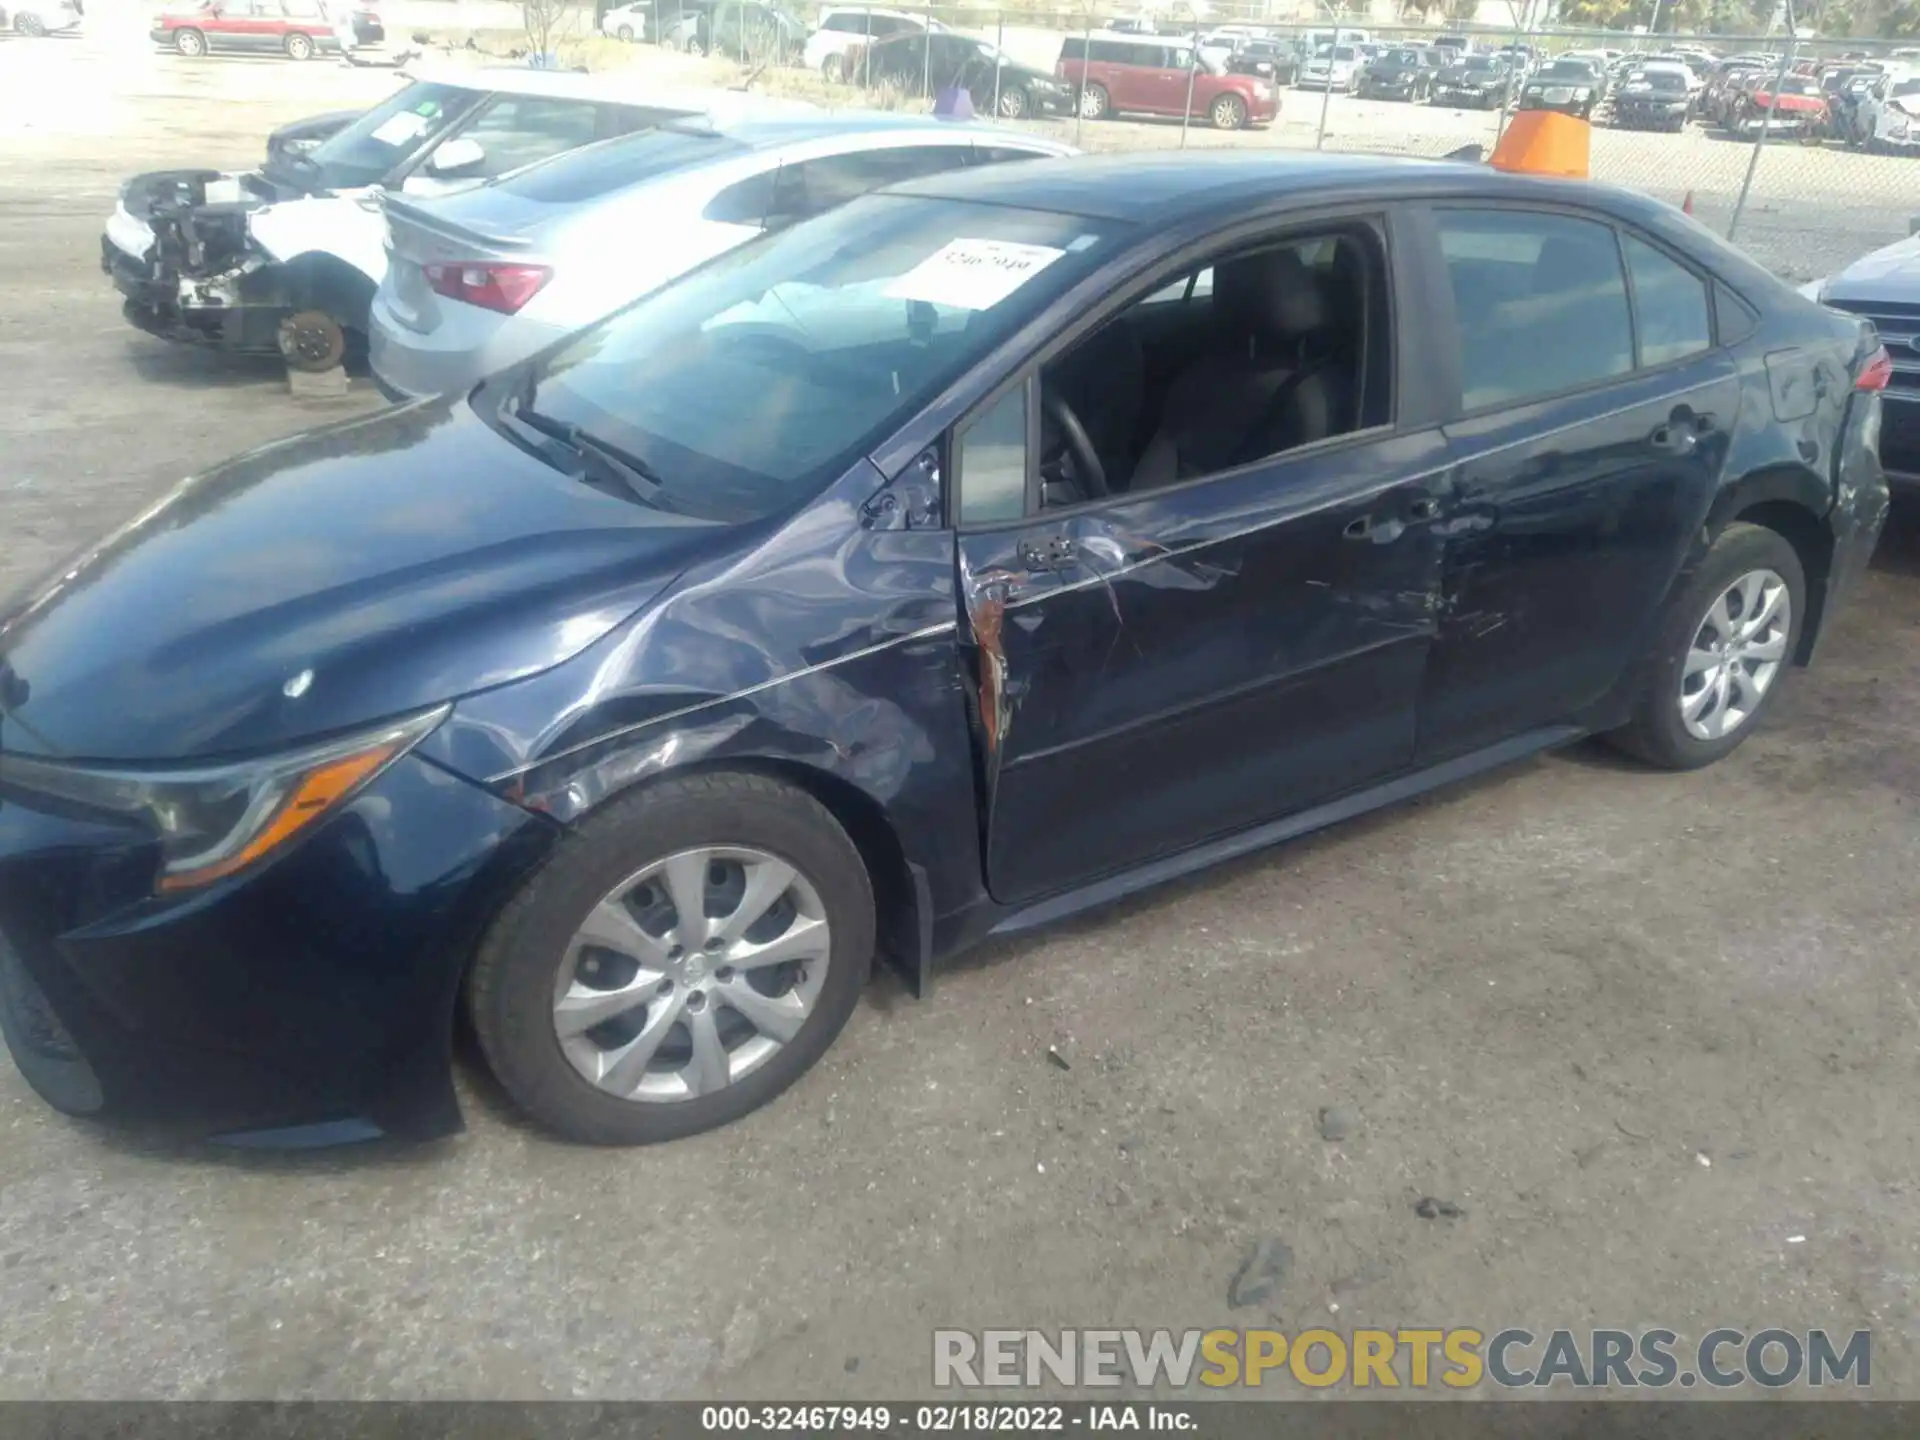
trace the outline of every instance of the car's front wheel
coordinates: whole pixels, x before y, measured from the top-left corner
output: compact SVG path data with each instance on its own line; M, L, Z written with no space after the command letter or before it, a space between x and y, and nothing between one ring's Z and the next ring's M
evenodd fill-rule
M822 1056L856 1007L875 953L875 905L861 855L833 816L810 795L766 776L731 772L667 780L585 821L500 915L483 943L468 983L468 1005L485 1057L508 1094L536 1119L568 1138L600 1144L647 1144L689 1135L736 1120L774 1098Z
M206 53L207 45L204 35L199 30L188 28L176 31L174 37L174 46L178 53L187 57L199 57Z
M1720 534L1697 570L1670 603L1642 675L1632 721L1608 737L1625 750L1665 769L1691 769L1717 761L1745 740L1773 700L1797 649L1806 603L1805 575L1794 547L1775 530L1737 522Z
M845 57L837 55L828 55L821 61L820 72L823 80L830 84L844 83L847 78L847 69Z
M1102 86L1096 83L1090 83L1082 90L1079 101L1079 113L1083 118L1095 120L1103 119L1108 115L1110 107L1110 97L1108 91Z
M289 58L298 61L304 61L314 54L314 43L310 37L302 33L295 32L287 35L284 41L285 51Z
M1025 90L1016 86L1002 89L997 104L998 114L1002 119L1023 119L1031 112L1031 103Z
M616 38L625 43L633 43L637 37L633 25L623 24L616 29Z
M1216 129L1233 130L1241 128L1247 123L1248 111L1244 101L1235 95L1228 94L1217 97L1210 108L1209 114L1211 123Z
M13 27L18 34L27 38L35 38L44 37L47 32L44 21L38 14L30 11L20 11L14 17Z

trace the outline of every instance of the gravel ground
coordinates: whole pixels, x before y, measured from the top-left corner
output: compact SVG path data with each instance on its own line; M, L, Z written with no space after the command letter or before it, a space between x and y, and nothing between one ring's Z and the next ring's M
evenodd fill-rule
M1654 1325L1695 1337L1718 1325L1874 1329L1876 1394L1919 1396L1920 1112L1911 1105L1920 984L1911 974L1920 838L1911 718L1920 702L1920 537L1903 529L1769 727L1728 763L1694 776L1651 775L1584 747L1237 864L1045 934L977 953L916 1004L882 979L831 1056L785 1100L726 1132L638 1154L566 1149L514 1121L469 1065L462 1078L471 1132L443 1145L286 1158L220 1156L148 1145L55 1117L0 1065L0 1397L906 1396L927 1390L935 1325ZM166 163L247 163L272 123L380 94L389 81L329 65L180 62L96 40L0 46L0 367L0 588L104 531L193 467L374 401L296 404L271 370L172 348L129 331L97 266L99 223L125 173ZM1671 192L1693 170L1738 185L1731 152L1709 139L1600 135L1595 168L1635 167ZM1802 246L1785 217L1747 232L1807 269L1905 229L1892 188L1880 208L1858 202ZM1228 1312L1228 1280L1260 1240L1290 1246L1293 1268L1267 1307ZM1177 143L1175 126L1088 126L1102 143ZM1818 173L1833 188L1887 164L1821 155ZM1427 1194L1464 1207L1457 1220L1416 1216ZM1318 1111L1346 1111L1347 1138L1322 1139ZM1237 143L1294 143L1300 118Z

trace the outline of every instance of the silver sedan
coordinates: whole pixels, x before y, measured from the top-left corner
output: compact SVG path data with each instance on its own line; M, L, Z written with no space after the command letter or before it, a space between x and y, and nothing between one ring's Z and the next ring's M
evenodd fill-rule
M461 193L432 200L387 199L390 262L370 312L370 362L383 391L396 400L463 390L765 231L818 214L887 184L958 168L1072 153L1066 145L1020 132L926 117L873 114L681 121L579 150Z

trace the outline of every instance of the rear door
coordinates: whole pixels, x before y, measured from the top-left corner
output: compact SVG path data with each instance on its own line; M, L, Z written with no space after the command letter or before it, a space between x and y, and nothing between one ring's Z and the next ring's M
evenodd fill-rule
M1670 581L1716 492L1742 391L1732 358L1714 342L1708 282L1673 254L1599 217L1575 211L1482 206L1432 209L1433 292L1451 304L1458 347L1441 362L1458 370L1462 414L1447 429L1458 465L1448 520L1440 629L1420 701L1419 759L1430 762L1532 729L1570 721L1612 689L1643 653Z

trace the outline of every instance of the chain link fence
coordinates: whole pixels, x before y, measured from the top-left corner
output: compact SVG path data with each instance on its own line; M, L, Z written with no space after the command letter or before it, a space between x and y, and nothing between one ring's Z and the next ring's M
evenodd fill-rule
M1605 70L1592 98L1591 174L1682 206L1789 280L1811 279L1906 234L1920 209L1920 51L1885 42L1758 36L1619 35L1592 31L1378 26L1355 20L1273 26L1212 5L1207 24L1157 23L1092 7L1049 13L940 5L826 6L783 38L764 26L749 30L751 53L735 54L762 84L834 104L957 111L1038 128L1092 152L1230 146L1442 157L1476 145L1489 155L1525 90L1556 57L1593 57ZM1677 129L1638 127L1618 104L1637 66L1675 61L1689 66ZM1440 39L1471 44L1480 82L1500 56L1510 63L1493 84L1462 88L1430 62L1458 60L1457 51L1433 48ZM1390 56L1415 59L1415 82L1407 88L1375 83ZM714 35L726 33L724 1L714 12Z

